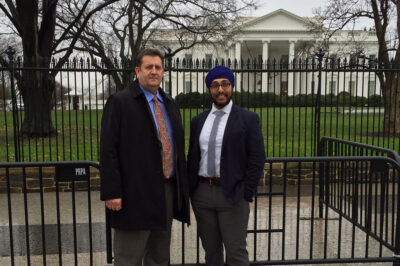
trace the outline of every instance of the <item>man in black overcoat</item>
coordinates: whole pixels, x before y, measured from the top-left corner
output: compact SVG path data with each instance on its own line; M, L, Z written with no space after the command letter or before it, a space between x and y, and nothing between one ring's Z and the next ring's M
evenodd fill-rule
M179 110L172 98L163 92L160 86L164 72L162 64L164 58L161 52L155 49L144 49L137 57L135 70L137 78L131 86L110 96L104 109L101 128L100 172L101 176L101 197L111 214L111 225L114 229L114 265L144 265L149 266L168 265L170 249L171 227L173 218L183 222L189 223L188 183L186 176L186 167L184 149L184 134Z

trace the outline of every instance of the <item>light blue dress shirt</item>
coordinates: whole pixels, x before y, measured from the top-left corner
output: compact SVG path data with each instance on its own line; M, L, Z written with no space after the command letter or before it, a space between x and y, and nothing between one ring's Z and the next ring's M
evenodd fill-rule
M169 135L172 148L173 160L173 170L171 174L171 176L175 175L175 167L176 163L175 156L175 151L173 134L173 130L172 125L165 107L164 101L162 97L159 92L158 90L156 96L160 104L164 118L165 119L168 130ZM143 87L139 82L139 85L145 96L147 100L152 113L153 119L155 124L157 128L157 132L159 133L159 126L158 126L154 110L154 103L153 99L155 95L143 88Z

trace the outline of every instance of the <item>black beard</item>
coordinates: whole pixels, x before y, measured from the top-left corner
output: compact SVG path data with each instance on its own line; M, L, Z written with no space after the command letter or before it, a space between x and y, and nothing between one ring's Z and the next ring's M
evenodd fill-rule
M228 104L229 104L230 100L231 102L231 98L232 97L228 98L226 102L222 103L220 103L216 102L214 98L212 98L213 102L215 105L217 107L221 109L222 108Z

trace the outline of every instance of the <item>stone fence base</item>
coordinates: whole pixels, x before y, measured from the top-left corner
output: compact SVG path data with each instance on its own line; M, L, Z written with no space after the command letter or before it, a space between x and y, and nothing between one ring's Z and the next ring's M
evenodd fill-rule
M270 184L282 184L285 176L287 184L292 185L302 184L303 185L310 185L314 182L318 185L319 173L319 163L307 162L297 163L299 162L290 162L285 164L281 163L266 163L264 169L264 173L260 183L261 187ZM41 188L46 192L54 192L57 190L55 178L55 167L43 167L41 173L38 167L25 168L25 174L21 168L9 168L8 173L10 185L10 192L15 193L19 193L23 192L26 185L26 192L40 192ZM346 163L346 171L352 171L350 176L355 176L366 177L370 170L370 162L365 162L362 167L357 167L355 162ZM92 190L98 190L100 186L99 170L90 166L90 185ZM7 177L5 169L0 169L0 193L7 193ZM71 191L73 186L72 182L58 182L58 191ZM87 190L87 181L74 181L75 190ZM340 179L341 174L339 169L334 167L329 170L330 177L335 176ZM393 176L389 168L389 178ZM24 184L24 176L26 176L26 181ZM39 176L40 178L42 175L42 185ZM357 171L359 175L354 172Z
M43 167L41 173L38 167L26 167L25 174L21 168L9 168L8 174L10 185L10 192L15 193L23 192L26 185L26 192L40 192L42 187L44 192L54 192L57 190L55 176L55 167ZM58 189L60 192L72 190L72 185L78 191L83 190L87 190L87 181L75 181L73 185L72 182L60 182L58 184ZM99 170L90 166L90 185L92 190L98 190L100 186ZM7 193L7 178L6 169L0 169L0 193ZM26 181L24 185L24 175L26 177ZM42 182L40 182L40 176L42 176Z

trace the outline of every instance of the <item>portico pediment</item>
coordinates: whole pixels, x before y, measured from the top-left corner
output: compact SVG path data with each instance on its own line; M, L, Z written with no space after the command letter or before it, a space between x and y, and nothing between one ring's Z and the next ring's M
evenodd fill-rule
M273 12L267 14L263 16L247 22L241 26L241 31L245 32L248 31L286 31L284 32L291 31L309 31L306 19L296 15L283 9L280 9Z

